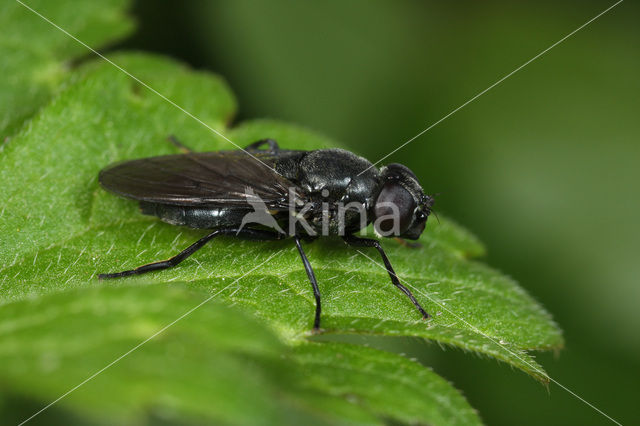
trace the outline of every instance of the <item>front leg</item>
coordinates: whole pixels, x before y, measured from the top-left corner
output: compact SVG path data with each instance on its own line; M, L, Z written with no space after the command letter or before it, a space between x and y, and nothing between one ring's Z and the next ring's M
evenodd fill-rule
M401 284L390 262L379 241L374 239L362 238L351 235L345 235L343 238L346 243L352 246L359 247L375 247L381 256L393 284L407 296L422 315L423 319L427 319L431 316L426 312L415 298L408 288Z
M422 244L418 242L410 242L402 238L398 237L394 237L393 239L403 246L408 248L415 249L422 248Z

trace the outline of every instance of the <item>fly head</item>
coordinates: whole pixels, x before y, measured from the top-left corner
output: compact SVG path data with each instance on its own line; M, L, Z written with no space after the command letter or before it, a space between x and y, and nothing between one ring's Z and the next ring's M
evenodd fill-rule
M433 197L425 194L414 173L404 165L393 163L381 169L384 184L374 204L374 229L380 236L399 237L414 240L418 239L423 231L434 201Z

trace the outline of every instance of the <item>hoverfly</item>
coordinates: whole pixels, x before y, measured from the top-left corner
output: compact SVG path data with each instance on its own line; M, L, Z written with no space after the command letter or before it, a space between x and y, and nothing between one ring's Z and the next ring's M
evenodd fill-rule
M99 180L104 188L120 196L138 201L143 214L153 215L170 224L210 230L208 234L170 259L147 264L122 272L101 274L99 278L116 278L174 267L219 235L227 235L249 240L261 241L293 238L313 289L316 303L313 330L320 328L321 300L316 277L300 242L314 240L321 235L339 235L351 246L376 248L382 258L392 283L407 296L426 320L429 316L412 294L398 279L388 258L378 240L353 235L373 221L377 234L393 231L393 236L414 240L422 234L433 203L433 198L425 194L416 177L406 166L394 163L378 169L367 160L343 149L324 149L308 151L280 149L276 140L264 139L251 144L241 151L193 152L170 136L173 143L182 148L185 153L139 159L111 165L100 171ZM359 214L349 209L339 210L344 205L356 206ZM256 214L258 220L246 220Z

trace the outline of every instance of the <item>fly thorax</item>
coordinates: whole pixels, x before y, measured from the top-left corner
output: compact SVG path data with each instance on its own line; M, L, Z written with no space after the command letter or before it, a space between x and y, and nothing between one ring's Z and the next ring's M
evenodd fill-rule
M311 213L311 225L319 234L332 235L343 235L353 233L369 224L373 202L379 191L380 176L379 172L369 161L350 152L339 149L328 149L310 152L302 161L300 168L299 185L315 205Z

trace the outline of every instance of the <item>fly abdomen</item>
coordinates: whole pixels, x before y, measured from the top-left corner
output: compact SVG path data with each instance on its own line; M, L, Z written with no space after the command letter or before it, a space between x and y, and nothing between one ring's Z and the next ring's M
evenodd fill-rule
M204 229L209 229L237 225L241 219L248 211L244 209L234 209L215 207L198 207L171 205L145 202L140 202L140 207L143 214L155 216L159 218L163 221L173 225L186 226L193 228Z

